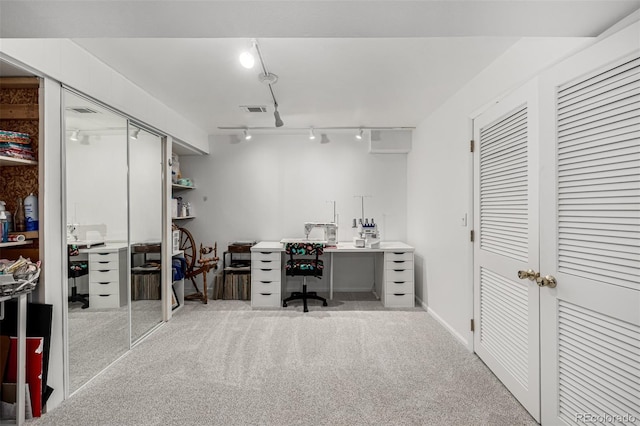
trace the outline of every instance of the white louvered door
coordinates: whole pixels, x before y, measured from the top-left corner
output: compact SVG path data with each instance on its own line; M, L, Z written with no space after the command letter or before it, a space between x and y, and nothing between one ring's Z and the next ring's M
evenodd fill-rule
M540 101L556 106L541 117L541 135L546 144L542 145L541 162L550 166L541 176L541 273L554 275L558 287L541 289L541 317L542 421L544 425L576 425L591 424L640 425L640 50L640 37L637 24L571 60L548 77Z
M476 148L474 168L475 237L474 250L474 315L476 326L474 336L474 350L536 420L540 420L539 341L539 290L535 281L518 279L518 270L537 269L539 264L538 199L538 117L537 82L534 81L514 92L474 120L474 137Z

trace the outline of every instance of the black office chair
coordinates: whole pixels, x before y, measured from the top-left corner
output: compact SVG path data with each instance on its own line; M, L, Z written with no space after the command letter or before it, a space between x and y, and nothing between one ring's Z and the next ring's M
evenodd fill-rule
M286 243L285 252L289 257L285 266L287 276L303 276L303 287L302 292L292 292L291 296L283 300L283 307L287 307L287 303L293 300L303 300L304 312L308 312L307 301L309 299L318 300L323 302L323 306L327 306L327 302L325 298L318 296L316 292L308 292L306 279L309 275L318 278L322 277L324 267L323 261L318 258L323 254L324 245L320 243L313 243L297 242L295 243ZM307 256L305 257L293 257L295 256ZM315 255L315 258L308 257Z
M82 310L89 307L89 294L81 294L77 292L76 278L83 276L88 274L88 260L71 261L71 257L79 255L79 251L77 245L68 245L68 277L73 279L73 283L70 296L68 298L69 302L83 302Z

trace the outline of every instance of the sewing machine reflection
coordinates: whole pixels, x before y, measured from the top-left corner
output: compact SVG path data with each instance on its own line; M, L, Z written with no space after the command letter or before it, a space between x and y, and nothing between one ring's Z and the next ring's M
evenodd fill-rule
M338 227L336 223L329 223L309 222L305 222L304 225L305 238L308 240L312 229L317 227L324 228L324 239L327 245L337 245L337 231Z

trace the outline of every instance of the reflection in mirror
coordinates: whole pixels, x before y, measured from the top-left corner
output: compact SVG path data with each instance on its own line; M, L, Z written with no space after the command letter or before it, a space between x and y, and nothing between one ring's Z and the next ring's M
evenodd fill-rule
M135 125L129 124L129 159L130 169L129 184L130 206L131 276L131 338L133 343L162 321L161 261L162 223L162 163L163 142L161 138L142 129Z
M69 382L68 390L71 394L129 349L128 280L129 262L128 247L127 198L127 120L95 103L66 90L64 96L64 114L66 170L66 218L68 261L68 310L67 323Z

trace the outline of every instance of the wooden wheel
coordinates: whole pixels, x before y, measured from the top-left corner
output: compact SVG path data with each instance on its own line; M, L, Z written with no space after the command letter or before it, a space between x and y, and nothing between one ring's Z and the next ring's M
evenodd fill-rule
M188 271L193 271L196 260L196 247L194 239L191 233L185 228L179 227L178 229L180 232L180 244L179 249L184 251L184 258L186 262Z

